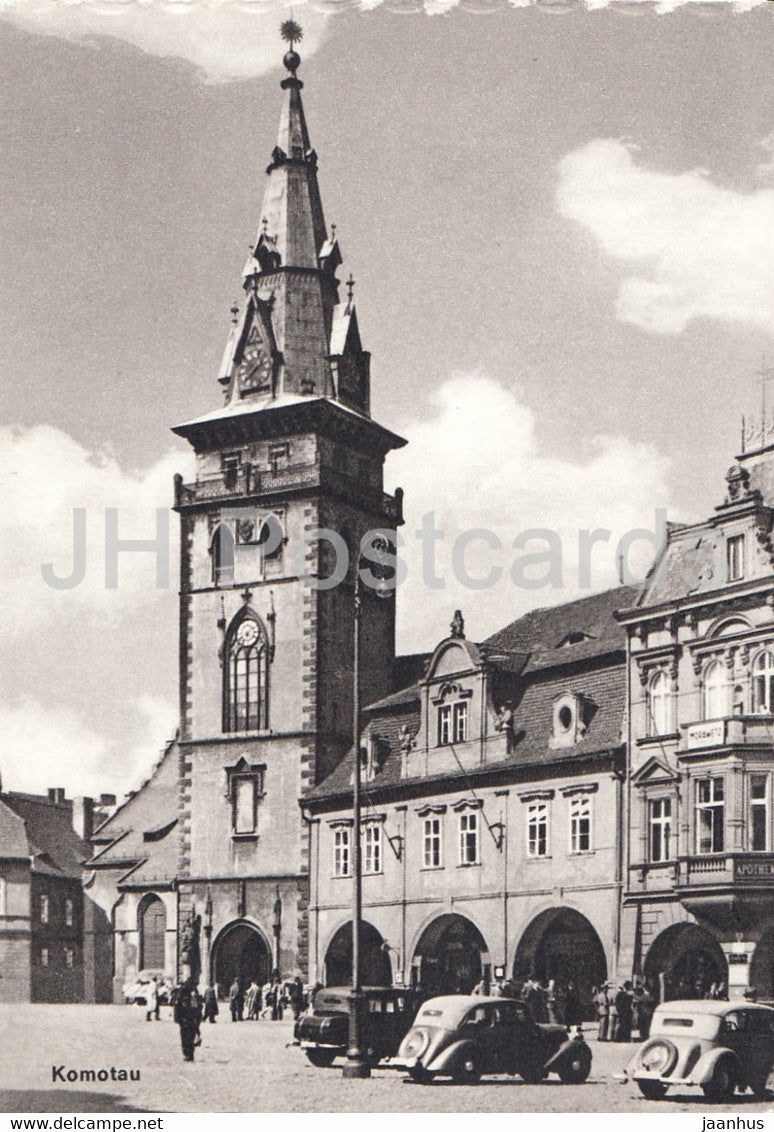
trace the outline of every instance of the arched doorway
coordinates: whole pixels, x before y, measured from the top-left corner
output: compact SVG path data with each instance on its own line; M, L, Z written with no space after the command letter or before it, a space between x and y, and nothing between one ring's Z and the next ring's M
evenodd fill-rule
M360 946L360 963L361 983L365 986L392 986L392 971L388 952L384 947L384 940L378 931L368 922L361 921ZM325 954L325 984L330 987L351 985L352 980L352 920L338 928L331 941Z
M432 996L460 993L469 994L484 975L489 973L489 956L486 942L477 927L465 917L458 914L443 914L429 924L422 934L415 950L412 967L413 982L420 984L425 995Z
M139 958L139 969L164 971L165 967L166 909L163 901L154 894L147 894L142 900L138 908Z
M563 907L554 907L541 912L527 927L517 947L513 970L515 980L535 979L544 984L552 978L559 987L565 988L572 982L577 990L585 1013L590 1015L593 988L601 985L607 979L607 964L604 949L598 934L589 920L574 909Z
M244 989L254 978L260 987L267 982L271 974L271 954L263 934L253 925L242 921L229 925L221 931L213 945L212 956L212 977L221 995L225 995L237 977Z
M703 998L712 985L722 982L727 986L728 970L726 959L718 942L711 933L695 924L685 923L670 926L659 934L650 946L645 960L644 971L645 978L652 990L660 1000L683 998Z

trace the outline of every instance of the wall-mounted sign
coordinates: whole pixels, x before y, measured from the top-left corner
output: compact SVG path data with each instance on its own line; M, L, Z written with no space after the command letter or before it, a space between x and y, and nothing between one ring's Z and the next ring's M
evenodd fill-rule
M722 745L725 741L725 720L717 720L715 721L698 723L690 725L686 731L686 745L689 750Z
M740 857L734 858L734 882L741 884L752 884L769 883L774 884L774 855L760 858Z

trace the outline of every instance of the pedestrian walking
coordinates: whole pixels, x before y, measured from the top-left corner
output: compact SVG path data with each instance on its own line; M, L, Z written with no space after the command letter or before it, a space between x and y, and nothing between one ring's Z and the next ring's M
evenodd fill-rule
M235 978L229 992L229 1000L231 1016L233 1022L239 1021L243 1020L244 998L243 992L238 978Z
M200 1026L202 1015L202 1002L195 985L189 980L176 989L174 996L173 1018L179 1027L181 1044L184 1060L194 1062L194 1046L201 1043Z
M146 990L146 1021L160 1020L160 1016L159 989L157 980L154 975L151 979Z
M247 1020L257 1020L260 1012L261 991L254 976L249 985L245 998L245 1012Z
M288 990L289 1003L292 1014L294 1020L298 1020L303 1007L304 995L303 983L300 976L296 975L292 981Z
M219 1012L219 1008L216 991L212 985L208 985L205 989L203 1004L203 1019L211 1024L215 1023Z
M635 988L633 1010L633 1024L637 1028L640 1039L644 1041L649 1037L651 1021L655 1008L655 1000L647 985L641 985Z
M617 1015L617 1022L614 1037L615 1042L631 1042L633 997L631 982L626 981L619 989L615 997L615 1004Z

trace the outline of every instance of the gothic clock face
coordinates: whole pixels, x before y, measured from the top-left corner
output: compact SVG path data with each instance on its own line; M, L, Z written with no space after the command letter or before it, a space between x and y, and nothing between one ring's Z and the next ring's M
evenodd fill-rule
M255 335L251 335L249 340L243 352L242 358L237 368L237 377L241 394L269 388L272 370L272 358L264 343Z
M255 622L251 620L245 620L239 625L236 635L238 643L243 646L250 646L255 643L259 635L258 628Z

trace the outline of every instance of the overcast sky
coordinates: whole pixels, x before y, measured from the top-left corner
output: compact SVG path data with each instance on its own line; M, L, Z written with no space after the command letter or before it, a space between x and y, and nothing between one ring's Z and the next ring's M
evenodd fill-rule
M725 470L738 449L739 417L759 404L755 372L774 361L774 103L771 3L690 5L660 14L646 3L613 8L569 2L507 8L496 1L382 5L370 2L338 13L293 3L305 31L300 74L328 223L336 223L372 365L374 415L411 441L388 465L388 483L406 488L408 582L399 595L399 648L432 648L458 605L478 640L534 604L550 604L578 593L577 529L651 526L657 506L674 518L699 516L721 500ZM64 4L57 0L0 0L0 81L2 88L0 338L3 366L0 415L2 652L0 768L7 788L123 791L140 780L175 727L176 665L175 541L170 591L156 591L152 560L127 555L116 591L105 591L101 547L104 508L117 506L122 537L152 537L156 507L169 505L173 472L188 470L186 446L167 429L220 403L217 373L247 247L254 240L282 96L278 25L287 10L258 1ZM476 593L455 582L449 563L452 538L471 526L489 528L506 544L535 525L559 531L565 555L562 587L526 593L507 583ZM88 569L84 585L62 592L43 585L40 563L68 573L74 507L87 509ZM430 509L448 536L438 556L446 588L426 591L418 574L417 525ZM615 581L614 539L594 558L593 585ZM470 554L471 573L510 563L516 552L480 552Z

